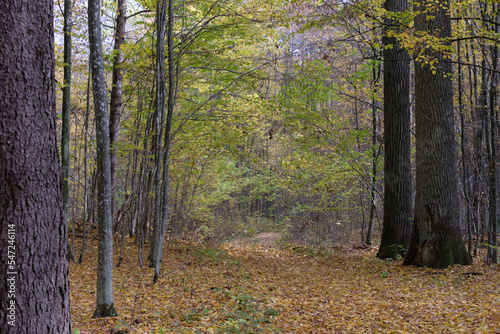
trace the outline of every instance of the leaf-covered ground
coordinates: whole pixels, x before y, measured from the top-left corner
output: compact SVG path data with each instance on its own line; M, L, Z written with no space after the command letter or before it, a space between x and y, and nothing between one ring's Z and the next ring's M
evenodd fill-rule
M498 266L485 266L476 259L474 266L452 268L441 270L401 266L401 261L382 261L374 258L375 250L334 249L321 251L302 247L279 247L261 240L229 243L216 248L177 243L165 248L162 270L164 274L157 285L152 284L152 268L139 268L136 248L129 239L124 250L124 263L114 270L114 286L115 306L119 316L114 318L91 319L95 305L96 244L91 244L82 265L70 264L71 301L73 330L78 333L399 333L500 333L500 270Z

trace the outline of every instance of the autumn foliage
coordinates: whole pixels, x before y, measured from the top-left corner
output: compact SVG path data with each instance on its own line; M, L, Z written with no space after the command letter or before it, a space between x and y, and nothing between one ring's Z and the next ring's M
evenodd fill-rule
M127 238L122 265L114 270L115 303L119 317L100 319L90 319L95 305L96 243L89 244L88 256L82 265L70 263L72 314L73 327L79 333L498 333L500 329L499 287L500 273L497 266L486 266L477 261L474 266L458 267L440 270L402 266L401 261L375 259L376 248L356 249L347 246L327 249L294 246L274 241L272 234L269 240L249 239L213 247L184 242L171 242L165 247L163 261L164 273L156 285L152 284L153 269L139 267L133 242Z

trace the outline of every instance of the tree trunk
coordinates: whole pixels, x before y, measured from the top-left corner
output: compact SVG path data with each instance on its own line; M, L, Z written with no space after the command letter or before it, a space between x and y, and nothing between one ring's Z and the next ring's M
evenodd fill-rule
M93 317L97 318L117 315L114 305L113 298L112 276L113 242L111 208L110 152L109 139L109 123L107 105L107 100L102 49L100 18L100 0L90 0L88 6L90 58L96 127L98 190L97 198L98 204L98 254L97 277L96 308Z
M63 207L66 229L68 230L69 221L70 216L69 211L69 156L70 130L70 99L71 77L71 46L72 10L72 4L71 0L65 0L64 5L64 80L62 110L62 124L61 147L62 180L61 184L62 190ZM71 262L75 260L71 247L68 247L68 258Z
M384 219L381 243L377 257L382 259L387 258L396 258L404 248L409 246L411 234L412 203L411 166L410 154L411 150L410 129L410 61L409 55L401 46L396 38L388 37L387 32L395 30L394 26L400 24L394 20L386 20L383 39L384 49L384 138L385 142L384 177L385 188L384 195ZM400 13L408 9L407 0L387 0L385 5L388 12Z
M71 333L67 248L68 240L62 204L61 175L58 153L56 127L54 54L53 1L35 1L5 0L0 3L0 119L0 294L0 332L8 334L15 333Z
M467 249L470 257L472 254L472 219L469 190L469 171L467 162L468 152L468 144L465 130L466 128L466 124L463 100L463 85L462 83L463 79L461 61L461 44L458 40L458 91L458 97L461 131L461 144L462 166L462 186L464 197L465 214L467 231L467 243L468 241Z
M155 211L155 217L153 227L153 237L150 254L150 266L155 268L155 275L153 281L156 282L159 276L163 237L162 232L162 198L161 175L162 153L162 139L164 118L165 102L165 71L164 67L165 57L165 38L164 33L165 29L167 5L167 0L159 0L157 4L157 34L156 57L156 79L157 83L156 98L156 113L155 154Z
M488 144L489 182L489 216L488 243L487 262L495 264L498 263L497 233L498 217L498 200L497 196L498 192L497 185L497 127L497 111L496 113L498 98L497 99L498 73L497 74L499 49L497 44L490 46L492 65L489 98L489 133ZM492 10L497 22L500 17L500 13L498 4L492 2ZM491 28L497 34L498 32L498 24Z
M86 106L85 121L84 126L85 130L84 135L84 202L83 225L83 229L82 246L79 258L78 263L81 264L86 250L87 244L87 232L86 228L88 221L88 209L89 205L88 186L88 138L90 107L90 74L87 79Z
M380 82L380 78L381 66L379 65L372 68L372 73L374 89L374 97L372 100L372 166L372 180L370 196L370 214L365 244L371 246L373 241L373 232L375 223L376 199L377 174L378 166L379 149L377 147L377 138L378 132L377 128L378 116L378 100L375 98L378 94ZM374 57L377 57L378 52L374 53Z
M126 22L127 0L118 0L115 37L113 67L110 106L110 122L109 126L110 142L110 166L111 188L111 214L113 219L115 210L114 202L116 190L116 179L117 157L117 152L116 145L119 139L120 120L121 116L122 98L123 74L121 70L121 66L124 57L121 51L121 45L125 42L126 26Z
M471 265L471 259L466 250L460 229L459 210L457 194L456 163L454 135L452 81L451 75L452 67L450 62L443 62L446 50L432 51L432 46L427 46L419 55L416 61L415 80L416 153L416 195L414 228L410 248L403 264L409 264L434 268L445 268L456 264ZM447 47L451 36L451 22L448 10L449 1L432 2L432 7L428 1L424 1L415 9L422 12L415 17L415 30L439 38L443 44L442 48ZM435 68L424 61L436 61Z

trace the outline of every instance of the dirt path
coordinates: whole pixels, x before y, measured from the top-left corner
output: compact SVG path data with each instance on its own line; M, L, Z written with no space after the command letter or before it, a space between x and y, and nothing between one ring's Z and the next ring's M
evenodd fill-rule
M232 242L233 244L237 245L251 243L258 243L267 246L275 244L276 241L281 237L281 233L261 233L252 237L242 238L236 240Z

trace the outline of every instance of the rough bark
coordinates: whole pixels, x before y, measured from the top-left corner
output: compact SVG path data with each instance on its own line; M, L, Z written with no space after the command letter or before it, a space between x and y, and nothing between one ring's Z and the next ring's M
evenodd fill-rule
M123 81L123 74L121 67L124 58L120 48L125 43L126 26L127 16L126 18L127 6L127 0L118 0L117 7L117 12L114 49L112 84L110 99L110 121L109 125L110 143L110 153L111 201L111 213L114 218L114 202L116 190L116 179L117 157L117 152L116 145L119 139L120 122L121 114L123 89L122 91Z
M53 10L53 1L4 0L0 4L0 114L0 333L71 333L67 249L67 231L64 223L61 188L61 171L59 162L56 131Z
M385 188L384 195L384 219L381 243L377 256L379 258L395 258L410 244L412 211L412 190L410 153L411 149L410 132L410 59L407 51L403 49L396 38L387 36L388 32L397 29L398 21L387 19L383 37L384 51L384 138L385 142L384 177ZM408 9L407 0L386 0L385 7L388 12L401 13Z
M437 60L435 68L422 62L423 58L417 59L415 74L416 159L416 186L415 217L411 245L404 263L435 268L445 268L456 264L471 265L471 259L467 251L461 234L457 193L456 158L455 154L453 102L451 73L452 67L450 62L444 62L445 51L432 51L431 46L427 44L421 54L429 60ZM439 1L431 6L425 1L415 8L421 12L415 19L415 30L439 37L446 47L451 34L451 22L448 9L449 1ZM425 8L433 10L424 12Z
M96 124L98 190L97 195L98 207L97 211L98 231L98 254L97 277L96 308L93 317L97 318L117 315L114 305L113 298L112 275L113 243L111 208L110 150L109 141L109 123L107 105L106 87L105 82L100 20L100 0L90 0L88 4L90 62Z

